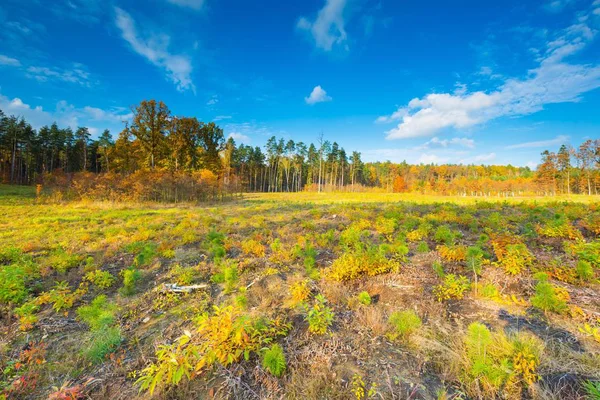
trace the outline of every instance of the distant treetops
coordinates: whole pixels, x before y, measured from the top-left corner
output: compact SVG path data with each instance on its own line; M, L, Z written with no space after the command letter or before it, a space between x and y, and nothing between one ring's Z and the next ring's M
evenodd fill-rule
M19 184L31 184L41 181L44 174L71 173L81 172L129 174L140 171L160 171L175 174L189 174L199 171L211 171L222 184L235 184L241 191L297 191L304 190L331 191L335 190L358 191L372 190L394 192L488 196L506 196L536 194L548 195L577 193L586 194L597 194L600 187L600 140L587 140L576 149L563 145L557 153L544 151L537 172L527 168L508 165L432 165L383 162L363 163L359 152L355 151L349 154L335 142L331 143L320 136L317 145L271 137L264 147L236 144L233 138L226 139L222 129L213 122L205 123L194 117L174 116L163 101L145 100L132 108L132 116L115 141L107 129L96 139L92 139L88 127L79 127L74 131L69 127L61 128L55 123L36 130L22 118L7 116L0 110L0 182Z

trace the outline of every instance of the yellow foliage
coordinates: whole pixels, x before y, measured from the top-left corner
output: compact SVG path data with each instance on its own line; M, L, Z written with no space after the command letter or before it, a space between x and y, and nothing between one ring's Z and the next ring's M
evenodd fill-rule
M466 255L467 251L466 247L461 245L453 246L442 245L438 246L437 250L442 258L447 261L452 261L457 262L466 260Z
M248 239L241 243L241 247L244 254L248 255L252 255L256 257L265 257L265 247L261 243L257 241L252 239Z
M387 259L384 255L377 253L353 252L346 252L336 259L327 273L328 278L338 281L344 281L356 279L365 276L373 276L393 271L399 269L399 263L393 260Z

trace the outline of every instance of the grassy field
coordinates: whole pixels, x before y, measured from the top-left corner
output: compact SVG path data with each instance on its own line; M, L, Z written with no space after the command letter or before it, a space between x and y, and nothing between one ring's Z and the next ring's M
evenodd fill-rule
M600 207L599 198L460 198L388 194L246 194L242 199L222 204L177 206L94 203L53 204L36 201L34 188L1 186L0 199L0 397L12 398L175 399L201 398L278 399L456 399L479 398L592 399L600 390Z

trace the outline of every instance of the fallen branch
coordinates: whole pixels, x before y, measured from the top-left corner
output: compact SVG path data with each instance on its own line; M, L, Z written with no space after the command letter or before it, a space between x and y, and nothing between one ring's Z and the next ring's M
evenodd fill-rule
M176 284L165 284L165 289L168 291L176 293L189 293L196 290L203 289L207 288L210 285L206 284L201 284L185 286L180 286Z

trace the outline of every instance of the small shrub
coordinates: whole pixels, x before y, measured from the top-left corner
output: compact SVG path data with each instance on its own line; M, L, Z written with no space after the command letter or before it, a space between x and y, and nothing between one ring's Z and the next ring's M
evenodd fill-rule
M576 272L577 276L580 280L584 282L588 282L592 280L595 276L594 270L591 264L587 261L583 260L579 260L576 266Z
M82 260L81 256L70 253L61 248L57 248L59 249L54 250L46 260L46 264L55 270L60 273L65 273L68 269L73 268L79 265Z
M586 392L587 395L589 400L600 400L600 381L594 381L588 380L583 383L583 387Z
M428 242L422 241L417 245L416 251L419 253L426 253L430 251L430 249L427 243Z
M437 242L446 244L447 245L451 245L455 242L457 235L451 230L449 226L445 225L440 225L436 230L434 236L434 238Z
M457 276L453 274L447 274L444 279L444 283L435 287L433 292L439 302L451 299L462 299L464 296L464 292L469 289L470 285L469 279L461 275Z
M465 246L454 246L441 245L437 249L440 255L444 260L454 262L463 261L466 259L466 255L467 251Z
M107 355L112 353L120 346L122 339L120 327L102 327L104 328L92 331L89 341L83 351L84 356L92 363L99 363L103 361Z
M113 285L115 278L107 271L95 270L87 273L84 278L85 279L90 282L97 287L101 289L106 289Z
M133 268L126 269L121 272L123 279L123 286L119 292L125 296L129 296L133 295L136 291L136 284L142 277L142 273L138 269L131 267Z
M542 349L542 343L533 336L522 333L509 337L501 332L494 334L483 324L475 322L469 325L464 341L465 357L461 359L461 368L464 382L468 391L473 397L484 398L494 398L498 396L505 398L513 398L520 397L522 388L530 387L538 378L536 371L540 363L540 357Z
M358 294L358 301L359 303L367 306L371 304L372 300L371 297L367 291L363 291Z
M185 267L179 264L176 264L171 267L170 274L178 285L183 285L181 286L189 285L193 282L196 276L196 271L191 267Z
M388 322L392 325L393 331L390 335L391 339L401 338L405 340L413 333L417 330L422 326L422 322L419 316L412 310L406 310L404 311L397 311L392 313L389 318Z
M434 261L432 264L432 268L438 277L443 279L445 276L445 272L442 263L438 261Z
M545 312L553 312L561 314L565 313L568 309L567 302L569 298L568 293L564 289L556 287L548 282L548 276L542 272L534 276L539 280L535 288L535 295L530 300L533 306Z
M259 242L255 240L249 239L245 240L241 243L242 252L247 255L251 255L255 257L265 257L265 249L263 245Z
M279 377L285 372L286 366L286 360L285 355L282 348L279 344L274 344L264 352L262 359L262 366L274 376Z
M359 251L347 252L335 260L328 272L328 277L337 281L344 281L356 279L365 276L372 276L397 270L399 269L399 262L395 260L386 258L383 249L373 248L368 251Z
M57 312L67 309L70 309L77 300L87 292L87 287L83 284L76 290L72 292L67 282L61 281L62 282L57 282L53 289L47 292L42 293L37 299L37 305L52 304L53 309Z
M306 301L309 297L311 293L311 288L310 290L309 282L305 280L293 283L290 287L290 293L291 297L290 302L292 306L295 306Z
M327 301L324 296L320 294L315 297L315 302L312 308L307 308L306 313L306 320L309 324L309 332L315 334L325 334L333 322L334 314L331 308L326 305Z
M91 330L97 330L107 326L112 325L115 321L115 314L117 310L116 305L109 303L105 295L99 295L88 305L79 307L76 312L79 318L89 326Z

